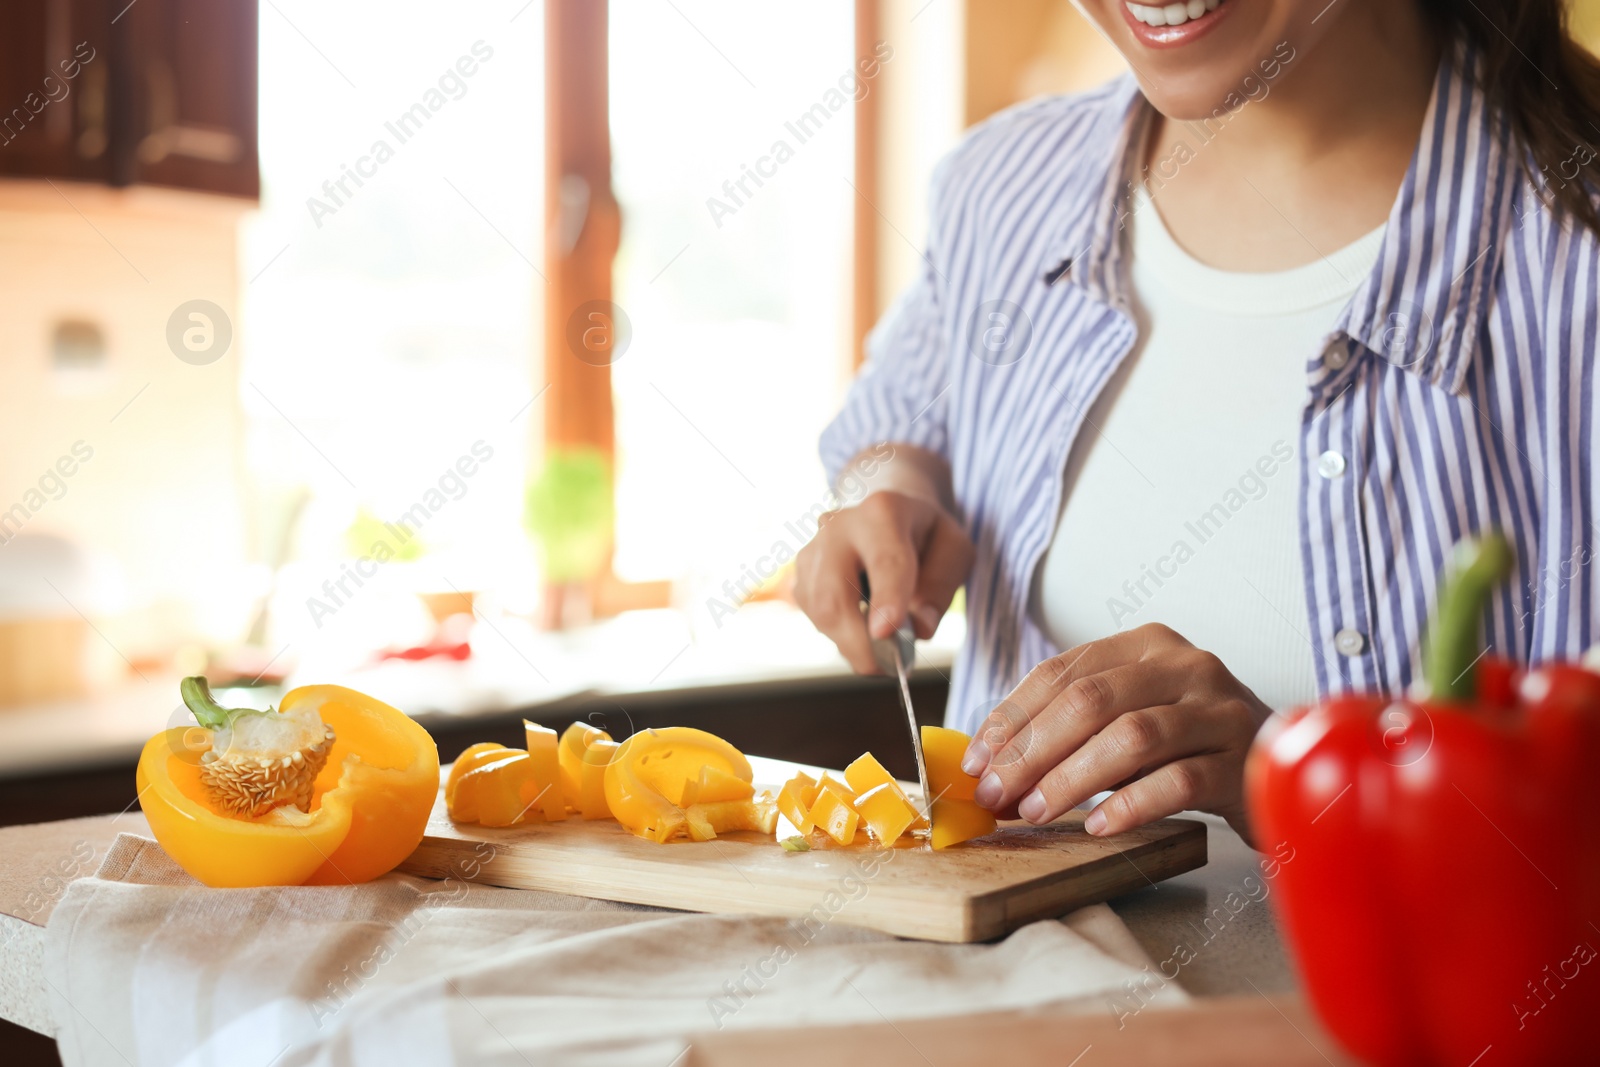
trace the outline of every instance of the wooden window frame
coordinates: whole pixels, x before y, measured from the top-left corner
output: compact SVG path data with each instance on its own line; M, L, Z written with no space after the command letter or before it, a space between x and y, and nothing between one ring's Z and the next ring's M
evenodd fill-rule
M614 338L613 270L621 232L620 211L612 189L609 112L608 4L602 0L545 0L545 198L544 257L546 283L543 343L545 453L574 448L594 448L615 466L616 446L610 355ZM878 189L878 93L866 93L855 102L852 287L850 319L854 366L862 362L864 338L877 316L879 252L875 201ZM609 556L605 568L590 584L589 599L594 616L609 616L625 610L669 606L672 582L625 582L614 573ZM871 58L879 36L882 0L855 0L854 51L858 59ZM614 546L615 527L607 535Z

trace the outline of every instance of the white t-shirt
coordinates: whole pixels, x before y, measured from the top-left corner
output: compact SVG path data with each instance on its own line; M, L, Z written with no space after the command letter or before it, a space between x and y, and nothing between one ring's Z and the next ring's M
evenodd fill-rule
M1341 310L1377 260L1383 228L1307 265L1273 274L1219 271L1194 259L1174 241L1142 186L1130 221L1134 304L1140 340L1092 407L1067 463L1063 512L1034 584L1034 616L1062 649L1151 622L1162 622L1219 658L1268 705L1281 709L1314 699L1314 676L1298 532L1298 477L1300 425L1307 389L1305 365L1326 341Z

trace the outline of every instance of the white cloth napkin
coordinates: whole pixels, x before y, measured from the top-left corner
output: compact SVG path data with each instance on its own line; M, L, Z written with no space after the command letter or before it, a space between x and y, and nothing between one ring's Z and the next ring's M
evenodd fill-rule
M1125 926L1104 904L1027 926L996 944L952 945L905 940L845 926L849 908L824 927L808 929L785 919L682 913L545 893L394 875L362 886L218 890L201 887L148 839L121 834L96 875L73 883L48 921L44 972L66 1067L181 1064L250 1067L429 1064L635 1064L668 1067L681 1059L694 1033L729 1027L827 1025L1067 1004L1101 1012L1149 962ZM1188 998L1166 982L1154 1002L1176 1006Z

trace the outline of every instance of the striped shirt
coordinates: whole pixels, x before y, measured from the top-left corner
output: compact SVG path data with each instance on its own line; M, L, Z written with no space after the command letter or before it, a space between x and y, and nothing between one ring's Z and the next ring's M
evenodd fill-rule
M1300 421L1298 528L1308 615L1297 623L1312 648L1318 696L1345 690L1402 692L1418 674L1420 640L1450 546L1469 533L1499 528L1517 547L1517 575L1494 597L1483 632L1487 649L1525 663L1578 657L1590 643L1595 622L1593 377L1600 313L1600 239L1559 212L1522 172L1508 127L1469 75L1477 60L1463 47L1442 60L1418 145L1389 217L1379 258L1317 350L1304 354L1307 390ZM821 441L824 464L835 480L854 455L885 440L921 446L948 460L960 519L978 550L967 584L967 637L952 678L948 724L970 732L1031 668L1058 651L1029 613L1029 590L1059 514L1066 462L1090 405L1135 342L1125 226L1151 108L1129 76L1087 94L1040 99L1003 112L975 128L935 171L924 271L871 333L868 362Z

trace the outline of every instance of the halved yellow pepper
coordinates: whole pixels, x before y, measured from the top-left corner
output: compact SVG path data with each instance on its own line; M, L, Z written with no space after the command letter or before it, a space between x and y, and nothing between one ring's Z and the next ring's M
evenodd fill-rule
M560 777L557 737L555 732L525 719L523 722L528 753L533 762L533 772L541 790L538 804L546 821L561 821L566 819L567 808Z
M251 819L220 813L209 801L199 773L199 754L184 742L190 727L176 727L153 736L143 749L135 774L140 804L159 844L186 871L209 887L361 883L393 870L419 844L440 785L437 749L428 733L405 714L364 694L338 686L307 686L286 693L278 709L283 712L309 703L336 735L326 765L315 781L309 813L282 809Z
M920 813L894 781L890 780L873 787L859 796L854 807L873 837L883 846L891 846L920 818Z
M762 807L776 811L770 802L740 800L682 806L685 787L691 778L698 782L702 768L709 766L745 782L753 781L753 769L743 755L726 741L704 731L683 727L640 731L624 741L605 771L605 795L613 816L634 834L663 843L682 836L715 835L720 821L723 829L746 828L744 824L769 824Z

